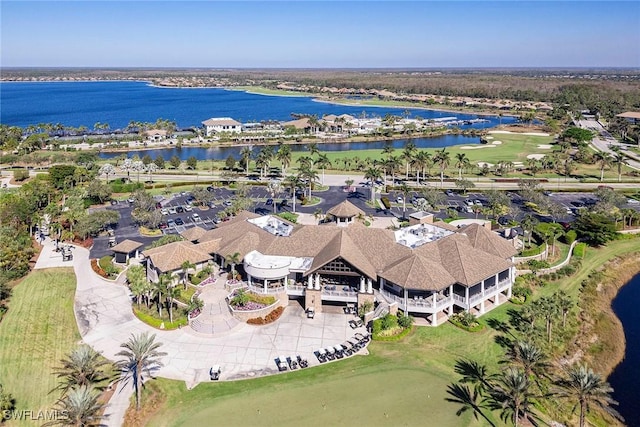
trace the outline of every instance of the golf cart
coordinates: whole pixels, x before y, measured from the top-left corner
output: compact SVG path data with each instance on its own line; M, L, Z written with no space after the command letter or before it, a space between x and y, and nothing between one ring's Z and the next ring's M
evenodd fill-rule
M210 370L209 375L210 373L210 378L213 382L215 380L219 380L219 379L221 372L221 370L219 365L215 365L211 367Z

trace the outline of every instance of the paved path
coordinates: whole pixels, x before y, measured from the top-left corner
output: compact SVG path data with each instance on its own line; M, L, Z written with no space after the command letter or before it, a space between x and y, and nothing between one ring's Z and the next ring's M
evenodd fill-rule
M159 331L138 320L132 313L130 292L126 286L100 278L91 269L88 250L80 247L73 247L74 261L62 261L62 254L55 252L55 243L47 237L35 268L73 267L78 280L74 306L77 323L83 341L111 360L115 360L121 344L129 339L132 334L149 332L157 335L157 341L163 344L160 350L168 353L162 360L164 365L155 375L162 377L184 381L190 389L200 382L209 381L209 368L216 363L222 367L221 380L249 378L277 373L275 358L299 355L308 360L311 367L319 364L313 352L320 348L340 344L357 332L364 332L363 329L352 330L347 323L353 317L338 313L317 313L314 319L307 319L302 308L293 301L278 321L270 325L256 326L239 323L228 328L226 332L207 337L188 328L170 331ZM121 425L130 391L125 390L114 395L107 408L109 426ZM227 295L213 287L208 296ZM210 304L213 315L223 316L222 307L218 306L219 313L214 313L216 305Z
M623 152L632 155L634 154L628 151L626 145L620 143L605 130L601 123L595 120L578 120L577 123L579 127L594 131L595 136L591 143L598 151L604 152L610 155L614 153L610 146L619 146ZM640 170L640 162L631 158L626 158L625 163L630 167L637 170Z

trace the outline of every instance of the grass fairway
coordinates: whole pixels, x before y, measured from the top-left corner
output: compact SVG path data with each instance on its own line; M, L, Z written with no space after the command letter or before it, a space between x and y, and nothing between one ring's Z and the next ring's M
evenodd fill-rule
M72 306L77 282L72 268L57 268L53 269L34 271L15 287L9 305L9 310L0 324L0 380L5 390L11 393L17 401L17 409L34 411L50 409L58 398L58 393L49 393L57 384L52 368L73 348L80 338L77 328ZM42 425L42 420L29 422L25 421L11 425Z
M216 419L229 426L290 426L297 425L320 426L345 424L375 426L379 425L394 426L404 425L479 426L482 422L474 420L471 414L456 415L459 406L445 401L447 385L455 379L453 364L458 357L469 357L494 365L501 350L493 340L495 332L487 328L475 334L464 332L448 323L437 328L417 328L403 343L373 343L368 347L372 355L354 357L347 360L297 372L245 381L201 384L191 391L186 390L184 383L162 379L155 382L168 400L148 425L173 426L216 424ZM503 316L510 304L506 304L493 312L490 316Z

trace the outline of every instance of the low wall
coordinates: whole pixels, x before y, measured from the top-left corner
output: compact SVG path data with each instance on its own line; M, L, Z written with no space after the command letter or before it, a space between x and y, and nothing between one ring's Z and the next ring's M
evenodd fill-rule
M243 322L246 322L250 319L258 318L262 317L263 318L274 310L279 307L286 307L288 304L288 300L277 299L275 303L260 309L256 310L236 310L228 304L228 307L232 315L237 319Z
M525 262L532 260L543 260L547 258L548 245L545 244L545 249L539 254L526 257L514 257L514 263L517 264Z
M579 242L578 239L571 244L570 248L566 258L560 263L551 267L543 269L537 271L536 275L542 275L554 272L569 264L571 259L572 253L575 247ZM532 270L516 270L516 275L522 275L532 273Z

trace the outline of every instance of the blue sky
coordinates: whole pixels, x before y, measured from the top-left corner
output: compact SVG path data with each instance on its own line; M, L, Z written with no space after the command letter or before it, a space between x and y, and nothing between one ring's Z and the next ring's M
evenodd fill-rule
M0 5L1 43L0 63L3 67L34 66L144 67L294 67L298 68L371 67L640 67L640 2L630 1L497 1L438 1L314 2L310 1L230 2L206 1L185 2L129 1L2 1Z

